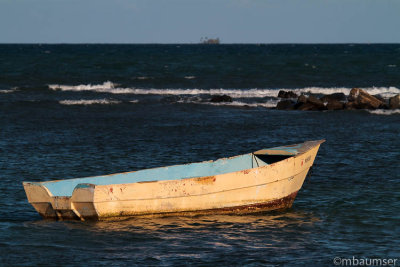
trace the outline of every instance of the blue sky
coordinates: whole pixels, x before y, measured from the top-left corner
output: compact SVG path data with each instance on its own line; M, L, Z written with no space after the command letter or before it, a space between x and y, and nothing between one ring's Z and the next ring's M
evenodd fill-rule
M400 43L400 0L229 0L56 0L0 0L0 43L198 43L201 37L220 38L223 43Z

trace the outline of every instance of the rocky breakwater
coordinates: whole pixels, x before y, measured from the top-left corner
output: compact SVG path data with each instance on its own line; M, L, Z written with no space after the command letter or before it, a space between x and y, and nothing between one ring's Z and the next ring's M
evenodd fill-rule
M278 97L283 98L282 100L277 103L276 109L283 110L301 110L306 111L310 110L314 111L323 110L343 110L366 109L372 110L377 109L400 109L400 95L397 95L388 99L383 98L378 95L374 96L359 88L353 88L347 97L344 93L336 93L328 95L319 96L313 95L305 95L303 94L299 96L290 91L284 92L279 92Z
M231 97L227 95L213 95L210 100L210 102L216 103L225 102L233 102L232 97Z

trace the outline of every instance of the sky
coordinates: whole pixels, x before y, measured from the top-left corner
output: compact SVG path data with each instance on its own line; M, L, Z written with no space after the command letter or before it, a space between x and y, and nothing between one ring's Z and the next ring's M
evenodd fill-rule
M0 0L0 43L198 43L201 37L220 38L222 43L400 43L400 0Z

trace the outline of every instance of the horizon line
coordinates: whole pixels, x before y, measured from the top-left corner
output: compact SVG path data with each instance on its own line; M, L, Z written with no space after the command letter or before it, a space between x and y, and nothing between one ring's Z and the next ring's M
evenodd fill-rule
M255 42L245 42L241 43L239 42L212 44L207 44L198 42L186 43L179 43L147 42L149 43L143 42L132 43L128 42L68 42L0 42L0 45L203 45L207 46L230 45L326 45L339 44L348 45L352 44L357 45L375 45L396 44L400 44L400 42L330 42L292 42L294 43L286 42L273 42L269 43Z

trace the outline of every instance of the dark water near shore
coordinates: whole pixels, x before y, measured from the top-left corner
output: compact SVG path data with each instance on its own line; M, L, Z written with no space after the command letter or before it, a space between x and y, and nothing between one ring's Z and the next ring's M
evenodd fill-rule
M273 110L279 89L292 89L299 93L326 94L336 92L348 93L352 87L360 87L373 94L379 94L386 98L400 93L400 45L107 45L0 45L0 265L122 265L283 265L333 265L334 257L398 258L400 263L400 148L400 111L364 111L306 112ZM155 218L134 218L121 221L93 222L58 222L42 220L27 201L22 186L22 181L37 181L89 176L212 159L240 154L267 147L323 138L328 141L321 146L311 177L307 179L291 210L248 216L214 216ZM227 94L233 97L233 103L209 103L213 94Z

